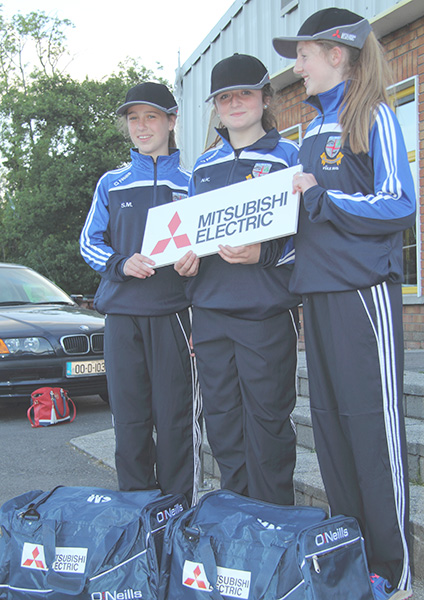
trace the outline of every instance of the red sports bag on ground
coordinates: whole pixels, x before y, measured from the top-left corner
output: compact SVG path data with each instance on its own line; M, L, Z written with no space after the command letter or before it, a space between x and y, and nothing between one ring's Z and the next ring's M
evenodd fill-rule
M61 388L55 388L46 387L35 390L31 395L31 405L27 411L27 415L32 427L37 427L48 426L67 421L71 422L75 419L76 413L76 408L74 403L68 395L67 391Z

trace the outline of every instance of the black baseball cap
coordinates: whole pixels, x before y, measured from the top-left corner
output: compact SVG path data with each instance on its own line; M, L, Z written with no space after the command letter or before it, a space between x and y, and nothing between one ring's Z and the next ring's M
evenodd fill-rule
M270 80L269 74L266 68L260 60L253 56L235 53L231 56L224 59L217 63L212 70L210 94L206 100L206 102L221 92L229 90L246 89L262 89Z
M177 104L174 97L165 85L153 82L144 82L133 87L126 93L125 103L120 106L117 110L117 114L121 115L125 114L129 107L138 104L147 104L159 109L167 114L177 114L178 110Z
M295 37L281 37L273 39L273 45L276 51L282 56L289 58L297 58L297 43L303 41L310 41L327 40L332 41L356 48L361 49L363 46L367 37L371 31L371 26L367 20L359 15L348 10L333 7L318 11L309 17L303 24Z

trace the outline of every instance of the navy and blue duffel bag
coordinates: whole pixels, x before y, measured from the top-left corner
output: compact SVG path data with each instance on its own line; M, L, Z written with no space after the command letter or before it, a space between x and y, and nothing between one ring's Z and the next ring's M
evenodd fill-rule
M169 518L188 508L184 495L162 495L160 490L124 492L85 487L59 487L49 492L33 491L6 502L0 510L0 599L31 600L43 598L57 600L72 597L84 600L110 600L118 598L155 600L157 596L160 556L165 525Z
M323 509L311 507L285 507L269 504L235 494L229 491L220 490L205 495L195 507L169 521L165 530L159 593L160 600L221 600L231 598L251 600L373 600L366 564L363 540L356 519L341 517L327 519Z

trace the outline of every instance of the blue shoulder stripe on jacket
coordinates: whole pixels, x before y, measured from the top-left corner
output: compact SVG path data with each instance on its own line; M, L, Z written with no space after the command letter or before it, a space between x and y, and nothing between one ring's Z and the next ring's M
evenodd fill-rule
M117 169L106 172L99 180L94 193L92 204L80 236L80 248L81 254L88 264L97 271L102 272L106 270L108 260L117 252L105 242L104 235L109 225L109 193L116 190L121 192L133 188L156 188L166 194L171 190L182 190L187 191L188 185L189 173L179 165L179 152L175 152L168 156L159 156L156 166L156 181L154 163L151 157L131 150L131 163Z
M391 110L382 103L377 110L375 123L372 129L370 137L370 156L374 158L374 163L377 167L374 178L374 193L366 195L359 193L349 195L337 190L328 190L328 196L339 208L351 214L365 218L384 220L399 219L409 215L415 211L415 193L406 151L398 122ZM376 156L380 159L375 160Z

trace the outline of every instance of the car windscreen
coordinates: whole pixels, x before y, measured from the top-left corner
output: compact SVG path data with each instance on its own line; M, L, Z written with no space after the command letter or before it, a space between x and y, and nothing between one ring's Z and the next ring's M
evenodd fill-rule
M73 304L72 300L59 288L47 279L32 270L24 268L5 267L5 268L0 267L0 305L34 304L43 303L60 303Z

